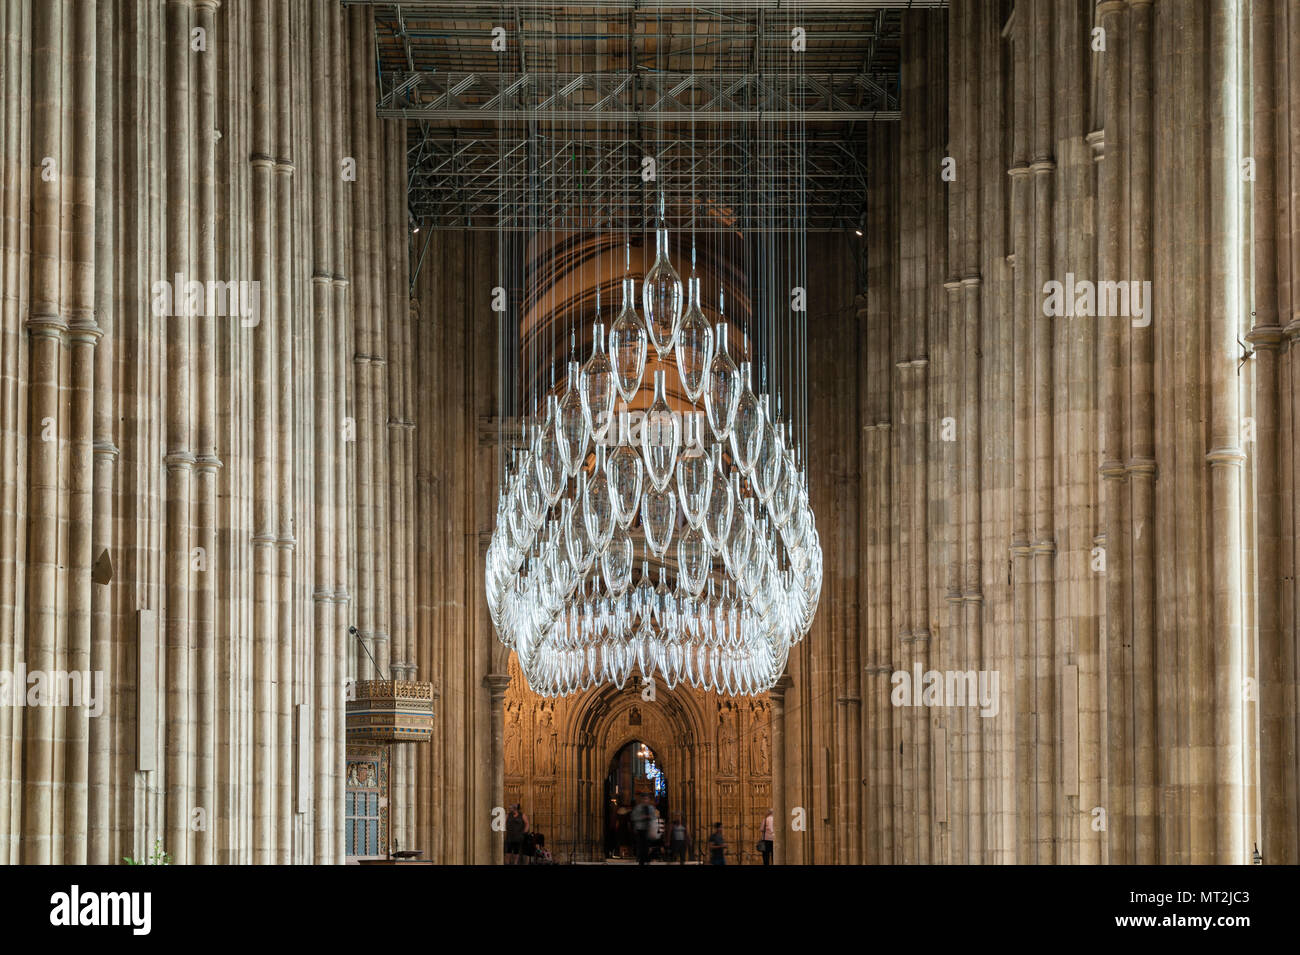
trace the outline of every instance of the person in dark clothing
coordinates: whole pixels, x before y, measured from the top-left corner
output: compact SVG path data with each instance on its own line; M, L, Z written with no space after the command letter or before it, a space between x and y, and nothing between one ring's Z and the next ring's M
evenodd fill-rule
M684 864L689 854L690 841L689 834L681 819L677 818L673 820L670 832L670 847L671 857L680 864Z
M764 865L772 865L773 861L774 833L774 817L773 812L770 808L762 824L760 846Z
M654 836L658 826L657 811L648 797L644 797L633 812L632 817L632 823L635 835L637 860L639 865L645 865L649 863L650 850L650 841Z
M723 832L723 824L716 821L713 825L713 833L709 836L710 864L715 865L726 865L726 842Z
M528 819L522 811L520 804L513 804L506 819L505 838L505 864L528 864L524 853L524 846L525 836L530 828Z

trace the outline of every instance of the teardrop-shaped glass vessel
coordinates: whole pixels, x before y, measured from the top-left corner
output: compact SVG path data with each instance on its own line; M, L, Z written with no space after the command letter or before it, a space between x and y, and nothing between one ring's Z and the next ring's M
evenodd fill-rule
M564 542L570 561L580 574L585 574L590 568L595 555L583 516L581 506L566 499L562 523L564 527Z
M664 198L660 195L660 222L656 234L656 258L644 278L642 295L643 311L650 338L660 359L664 359L673 349L682 319L683 307L682 283L668 256L668 231L663 222L664 212Z
M552 427L542 430L538 427L532 459L535 465L539 488L548 506L554 505L567 487L567 469L563 443L556 427ZM548 409L547 419L552 421L557 419L554 409L557 398L549 394L546 398Z
M780 473L783 462L784 449L778 429L772 424L769 402L769 396L765 394L760 399L763 409L763 436L758 455L755 460L752 476L753 487L759 498L764 504L768 502Z
M688 305L678 330L675 348L679 377L688 400L693 404L697 404L703 394L710 361L713 354L713 328L701 308L700 278L692 276L688 281L690 291Z
M734 460L743 475L749 477L763 437L763 417L761 404L753 390L751 362L743 362L739 364L742 386L730 439Z
M584 486L583 504L583 517L589 537L596 551L600 551L610 540L615 524L613 517L612 504L605 464L604 445L596 445L596 465L590 478Z
M580 365L576 362L567 362L567 389L557 403L555 419L555 429L560 441L561 454L565 459L566 470L569 476L575 476L585 463L590 444L591 435L587 425L580 392Z
M656 557L663 557L671 540L676 514L676 495L673 490L659 490L651 486L643 492L641 514L647 546Z
M727 569L733 578L738 576L749 549L751 541L750 525L746 518L746 508L739 506L738 475L733 475L732 491L738 505L733 511L729 531L722 552ZM745 498L746 507L752 507L753 498Z
M681 423L668 404L666 398L666 373L661 369L654 372L654 399L644 418L641 431L641 446L646 468L647 477L656 490L663 491L668 485L673 475L678 450L681 443Z
M642 463L641 456L631 442L630 414L625 405L619 414L618 445L609 458L607 468L609 484L615 520L623 527L628 527L638 512L642 489Z
M774 521L778 528L784 529L788 524L798 499L797 473L793 451L786 450L780 479L774 488L769 501L769 505Z
M733 518L734 494L723 468L720 445L714 445L710 470L711 490L706 512L702 524L703 531L714 553L719 553L725 545Z
M709 547L701 530L694 526L679 538L677 549L679 581L683 590L693 596L698 596L702 589L710 566Z
M681 506L685 517L690 527L698 527L707 510L712 486L712 461L705 451L703 441L703 413L693 412L684 417L683 445L676 464L677 486Z
M585 422L595 441L604 439L612 425L615 399L615 388L613 367L605 348L605 329L603 324L597 323L593 325L593 344L591 356L582 368L580 379L580 394Z
M605 582L611 594L621 596L627 589L630 583L633 561L633 542L625 529L619 528L615 532L601 556L601 567Z
M716 350L710 362L704 398L706 411L710 426L718 441L727 440L732 428L740 395L740 376L739 369L728 353L726 323L719 323L716 329Z
M615 386L624 401L631 401L639 390L645 364L648 339L646 329L634 307L635 291L635 279L625 278L623 282L623 308L611 327L609 341L609 353L613 370Z

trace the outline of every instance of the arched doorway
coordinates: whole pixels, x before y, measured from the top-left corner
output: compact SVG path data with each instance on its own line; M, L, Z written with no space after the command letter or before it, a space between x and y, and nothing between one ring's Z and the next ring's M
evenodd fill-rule
M661 823L669 817L669 791L662 761L648 744L641 740L632 740L619 749L610 762L604 785L604 846L606 858L633 858L635 854L635 841L632 825L632 811L643 798L649 798L657 810Z

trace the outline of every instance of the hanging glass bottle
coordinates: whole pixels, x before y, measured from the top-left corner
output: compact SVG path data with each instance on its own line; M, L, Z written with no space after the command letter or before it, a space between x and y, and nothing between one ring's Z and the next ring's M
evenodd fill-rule
M784 446L780 436L783 430L774 426L771 420L768 394L760 398L763 408L764 416L763 436L758 456L755 461L752 477L753 486L760 500L766 505L779 477L783 462Z
M709 548L702 532L698 527L692 527L683 535L679 537L677 551L679 580L683 589L692 596L698 596L708 575L710 564Z
M662 491L667 487L673 475L677 453L681 443L681 422L666 401L666 373L661 369L654 372L654 399L646 413L641 430L641 445L648 478L656 490Z
M727 540L733 513L733 492L724 469L721 444L713 445L712 461L710 469L711 490L705 516L702 525L706 538L715 554L719 553Z
M760 446L763 434L763 421L762 408L753 389L753 371L751 362L743 362L739 364L742 386L730 439L734 460L743 475L748 477L751 471Z
M688 306L681 322L676 341L676 357L680 379L687 398L692 404L698 403L703 393L710 361L713 354L713 328L701 308L700 278L693 276L689 280Z
M584 417L595 442L603 440L608 433L613 420L613 412L615 400L615 388L613 367L605 348L605 326L597 322L593 327L593 345L591 355L582 369L580 381L580 393Z
M591 437L580 394L580 365L576 362L567 362L567 389L559 400L555 410L555 427L568 476L573 477L585 464Z
M629 410L625 405L619 414L618 444L608 459L607 472L615 520L623 527L628 527L638 512L642 488L642 458L632 443Z
M710 362L705 395L705 407L711 429L718 441L726 441L732 429L740 394L740 376L739 369L728 353L727 323L719 323L716 329L716 350Z
M646 360L647 342L646 330L634 307L634 278L624 278L623 283L624 304L610 331L609 350L616 388L624 401L631 402L639 390Z
M604 445L596 445L596 464L591 476L584 485L583 500L583 515L588 535L595 550L599 551L609 542L614 526L611 497L606 473Z
M691 527L697 527L707 511L712 484L712 462L704 447L703 416L702 412L692 412L684 416L683 446L676 462L677 487L684 516Z
M656 258L644 278L642 298L646 324L652 342L660 359L664 359L672 351L682 319L682 286L680 278L670 262L668 254L668 232L665 222L664 196L661 192L659 199L659 226L656 231Z
M676 514L676 493L672 490L659 490L652 486L644 490L642 497L642 524L647 545L652 553L657 557L663 557L671 540Z
M601 556L601 567L606 586L612 595L620 596L625 593L630 583L633 559L633 542L625 529L618 527Z

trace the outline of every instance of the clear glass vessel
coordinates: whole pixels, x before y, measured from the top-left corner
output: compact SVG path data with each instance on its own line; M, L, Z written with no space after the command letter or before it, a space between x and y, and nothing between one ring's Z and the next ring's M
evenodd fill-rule
M583 517L589 538L597 552L610 541L615 524L613 517L611 496L606 471L606 463L603 445L596 445L596 464L591 476L584 485L583 498Z
M635 291L635 279L625 278L623 282L623 308L610 328L609 351L616 388L624 401L631 402L639 390L645 365L648 339L646 329L634 307Z
M726 323L719 323L715 330L716 340L716 350L710 362L705 393L705 407L711 429L718 441L726 441L732 429L740 394L740 376L739 369L728 353L727 334L728 327Z
M558 401L555 411L555 427L568 476L575 476L585 463L591 439L580 391L580 364L570 361L567 365L567 389Z
M668 256L669 238L667 229L664 223L664 198L661 193L659 201L659 227L656 231L656 258L644 278L642 295L643 311L650 338L661 361L672 351L682 319L683 307L682 283Z
M760 447L763 434L763 416L761 404L753 389L753 370L751 362L742 362L739 366L742 386L730 439L734 461L744 476L749 476Z
M681 442L681 421L668 404L666 398L666 372L657 369L654 374L654 399L644 418L641 431L641 446L648 479L656 490L663 491L672 479L677 455Z
M677 487L684 516L691 527L698 527L707 510L712 486L712 462L704 447L704 422L702 412L693 412L684 416L683 443L676 465Z
M608 433L612 422L616 394L613 367L605 348L605 326L597 322L593 327L593 343L591 356L582 368L580 380L580 396L587 427L595 441L603 440Z
M713 328L701 308L700 279L692 275L688 282L689 290L688 305L677 333L675 348L680 381L687 398L693 404L698 403L703 394L709 366L713 353Z
M638 512L642 488L642 458L631 442L630 414L625 405L619 414L618 444L608 459L607 472L615 520L623 527L628 527Z
M676 517L676 495L673 490L659 490L651 486L643 492L641 515L643 528L647 545L654 556L662 558L670 544Z

